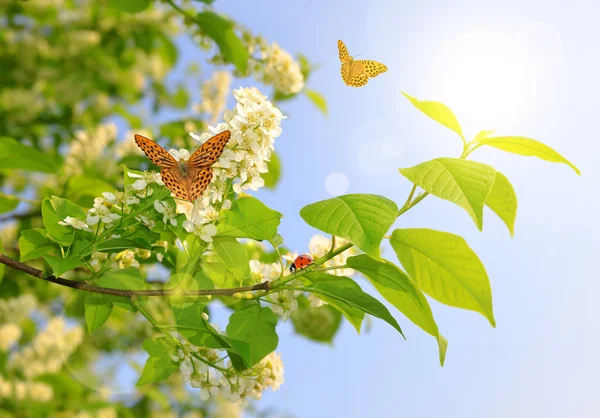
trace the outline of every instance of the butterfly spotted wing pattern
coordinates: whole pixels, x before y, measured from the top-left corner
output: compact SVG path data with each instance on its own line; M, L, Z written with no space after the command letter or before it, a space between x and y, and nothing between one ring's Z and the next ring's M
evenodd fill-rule
M208 140L198 149L194 152L188 161L188 165L191 167L205 167L210 165L217 161L227 143L231 136L231 132L227 130L212 137Z
M350 86L357 87L363 86L367 84L369 78L373 78L382 73L387 71L387 67L385 65L375 61L369 60L355 60L350 56L344 43L340 40L338 40L338 48L340 61L342 62L341 71L342 78L345 84Z
M214 163L220 156L231 135L230 131L226 131L212 137L202 145L199 149L195 151L187 162L179 162L163 148L154 142L140 135L135 135L136 142L152 162L161 167L161 177L166 186L174 193L176 197L190 201L196 200L207 188L213 178L213 171L210 165Z
M159 145L153 141L139 134L135 134L134 137L136 143L153 163L163 168L172 168L177 167L177 161L169 152Z

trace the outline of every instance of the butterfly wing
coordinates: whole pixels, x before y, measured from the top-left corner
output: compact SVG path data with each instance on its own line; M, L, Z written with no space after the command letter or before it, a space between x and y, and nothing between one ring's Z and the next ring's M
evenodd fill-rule
M189 194L189 182L181 173L179 169L176 167L174 168L163 168L161 171L161 175L162 179L165 184L171 191L177 197L181 199L190 200L191 201Z
M350 63L343 63L341 66L341 75L343 80L346 85L349 85L350 71Z
M387 71L387 67L385 65L375 61L369 60L362 60L356 62L363 65L364 71L368 77L372 78Z
M197 167L195 168L207 167L216 162L230 138L232 133L228 130L227 130L212 137L193 153L187 163L188 167Z
M344 43L340 40L338 40L338 46L339 58L342 63L347 62L351 59L347 49Z
M358 74L354 76L349 79L347 84L350 86L356 87L360 87L365 85L368 83L368 79L367 75L363 72Z
M213 175L213 171L211 167L204 167L202 168L191 168L188 174L189 182L188 194L190 198L189 200L193 202L199 197L200 197L209 185L212 179Z
M140 148L153 163L163 168L173 168L177 167L177 162L173 156L167 151L162 147L153 141L139 134L135 134L134 137L136 143Z

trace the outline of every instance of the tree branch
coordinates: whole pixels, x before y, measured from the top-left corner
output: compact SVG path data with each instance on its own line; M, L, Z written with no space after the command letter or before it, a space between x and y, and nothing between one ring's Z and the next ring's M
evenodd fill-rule
M177 289L134 290L108 288L91 285L84 282L74 281L51 275L45 277L43 271L14 260L0 253L0 263L4 264L13 269L24 272L36 278L54 283L59 285L93 293L125 297L129 298L136 297L152 297L156 296L160 297L175 296L194 297L198 296L219 295L229 296L237 293L264 290L268 291L270 288L270 282L268 281L251 286L235 288L195 290L185 291Z

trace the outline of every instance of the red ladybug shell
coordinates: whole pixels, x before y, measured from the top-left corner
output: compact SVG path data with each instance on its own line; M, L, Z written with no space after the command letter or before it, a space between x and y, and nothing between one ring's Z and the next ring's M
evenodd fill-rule
M313 259L310 255L306 254L302 254L296 258L290 267L290 272L294 273L297 269L302 269L313 263Z

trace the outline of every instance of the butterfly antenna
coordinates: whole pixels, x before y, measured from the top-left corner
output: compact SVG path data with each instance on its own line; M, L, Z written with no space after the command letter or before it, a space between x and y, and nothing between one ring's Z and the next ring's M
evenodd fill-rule
M354 56L353 57L353 58L357 57L362 55L363 54L358 54Z

